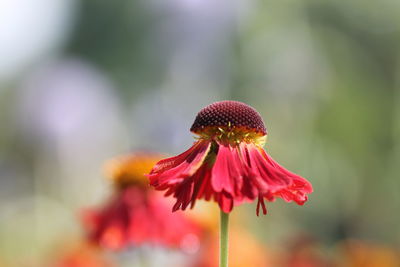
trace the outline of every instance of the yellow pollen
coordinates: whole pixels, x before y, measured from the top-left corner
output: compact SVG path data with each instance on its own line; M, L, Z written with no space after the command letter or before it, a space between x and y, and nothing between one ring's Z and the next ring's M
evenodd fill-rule
M253 143L259 146L263 146L266 142L267 136L246 127L234 127L236 126L220 127L211 126L203 128L199 135L199 139L212 140L216 141L219 143L227 143L233 145L238 145L243 142L249 143Z

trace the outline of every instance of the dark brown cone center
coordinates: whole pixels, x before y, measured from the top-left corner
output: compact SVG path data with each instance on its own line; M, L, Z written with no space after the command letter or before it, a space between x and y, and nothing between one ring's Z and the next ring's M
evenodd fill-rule
M235 101L222 101L211 104L200 110L196 117L194 122L190 129L192 133L200 134L211 127L220 127L228 129L233 128L243 128L252 133L257 133L265 136L267 133L264 123L259 113L253 108L241 102Z

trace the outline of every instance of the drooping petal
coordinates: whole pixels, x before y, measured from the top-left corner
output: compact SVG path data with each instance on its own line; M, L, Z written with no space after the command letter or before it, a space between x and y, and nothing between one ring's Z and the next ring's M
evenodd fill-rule
M223 192L221 193L216 195L217 201L219 205L219 206L223 212L228 213L232 211L234 203L234 201L233 197L225 192Z
M202 172L199 171L199 175L200 179L198 179L199 182L198 191L196 191L197 195L193 195L198 199L202 199L203 198L208 201L213 197L214 193L213 189L211 185L211 172L209 168L207 167L206 166ZM192 207L191 205L192 209L194 205L194 200Z
M209 200L213 197L215 200L225 212L231 211L234 204L239 204L246 200L257 198L257 196L249 182L243 180L245 170L237 147L225 146L219 146L215 161L211 168L208 163L204 163L193 175L185 177L182 181L172 184L166 185L168 195L172 194L176 198L176 202L173 207L173 211L180 209L184 210L189 206L193 208L197 199L206 198L204 199ZM155 189L160 189L161 185Z
M180 209L185 210L191 202L191 207L193 207L199 193L203 194L207 193L207 197L209 197L209 189L204 186L209 184L209 183L206 173L209 172L209 167L204 162L211 148L211 142L202 140L195 143L190 149L178 156L163 160L158 163L149 174L150 182L157 190L167 190L166 195L173 195L177 200L172 209L174 211Z
M210 199L215 193L211 186L210 179L211 175L210 168L204 163L196 173L191 176L186 178L180 183L170 188L174 191L173 195L177 200L173 207L173 211L180 209L184 210L190 205L191 208L193 208L197 199L206 198Z
M243 181L243 170L242 166L241 161L235 148L234 148L229 145L220 145L218 151L215 162L212 169L211 179L211 183L213 188L216 192L220 192L224 191L230 195L234 195L237 193L238 189L242 187Z
M173 211L175 211L179 209L185 210L186 208L189 204L191 202L194 188L194 181L193 177L189 177L184 180L178 185L176 187L175 191L174 196L177 200L177 201L173 207Z
M210 183L210 168L206 162L204 162L211 148L211 142L202 140L197 142L187 151L178 156L160 161L153 169L149 175L151 185L155 186L156 190L167 190L165 194L166 196L173 195L176 200L176 202L171 210L175 211L179 209L185 210L189 205L193 207L197 199L202 198L210 199L213 195L213 192Z
M195 142L193 146L183 153L177 156L165 159L160 161L154 166L152 170L148 176L150 180L150 184L154 186L159 190L163 190L168 189L169 185L176 184L183 181L187 177L193 175L200 167L207 155L210 149L211 142L202 140Z
M280 165L275 161L266 153L264 151L264 157L275 166L276 170L277 169L291 179L291 183L288 187L278 191L274 194L281 197L287 202L294 201L298 204L302 205L306 202L308 198L307 194L313 193L312 184L302 177L289 171Z
M256 177L260 177L267 185L267 191L274 192L286 187L290 185L292 181L290 177L283 173L264 157L264 153L265 153L263 149L253 144L247 144L248 154L251 169L253 173Z
M263 213L265 215L267 214L267 210L264 202L264 198L263 196L259 196L258 199L256 211L257 216L259 216L260 208L261 205Z
M195 204L197 199L206 198L204 199L209 200L214 193L211 186L211 172L209 167L205 165L203 165L196 173L196 177L194 177L194 187L191 200L191 208L193 208Z
M220 144L216 160L212 169L212 179L211 179L213 190L219 193L229 194L234 201L234 205L238 205L244 202L250 202L254 200L258 197L259 193L258 187L256 185L255 180L258 180L252 173L248 165L246 157L243 156L241 147L237 145L224 145Z
M270 201L273 201L275 197L280 197L289 202L294 201L300 205L304 204L307 199L307 194L312 193L312 186L306 179L285 169L276 162L262 149L252 144L246 144L243 149L248 151L246 154L251 171L255 179L259 182L256 177L260 176L265 183L258 183L260 195ZM259 208L262 207L264 212L263 200L258 199L257 214L259 213Z
M225 212L231 209L231 205L239 205L246 201L254 201L259 195L259 188L263 188L263 187L256 184L264 183L264 188L265 188L266 184L259 175L254 175L249 166L246 156L244 156L242 152L247 153L243 151L239 145L228 145L220 144L219 147L215 162L212 169L211 180L212 187L217 196L216 199L220 206Z
M311 183L302 177L296 174L289 171L280 165L275 161L264 151L263 152L264 157L268 159L275 167L292 179L293 183L292 187L295 189L301 189L303 192L308 193L312 193L313 189Z
M262 171L265 166L258 166L259 161L254 161L254 157L258 156L259 153L257 149L251 145L243 142L240 146L240 151L242 159L245 163L243 167L246 171L246 176L244 180L248 183L251 189L252 194L249 194L252 196L251 201L257 198L259 194L264 194L270 191L271 187L275 187L277 183L271 183L268 176Z

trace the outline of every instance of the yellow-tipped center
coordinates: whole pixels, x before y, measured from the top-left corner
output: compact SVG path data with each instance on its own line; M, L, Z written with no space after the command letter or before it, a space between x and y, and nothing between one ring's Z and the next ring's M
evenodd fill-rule
M207 127L199 134L199 138L203 139L214 140L220 143L227 143L231 145L237 145L243 142L250 143L254 143L260 146L262 146L266 143L267 135L261 135L260 133L249 130L248 128L230 126L232 127L227 127L221 126L223 127Z

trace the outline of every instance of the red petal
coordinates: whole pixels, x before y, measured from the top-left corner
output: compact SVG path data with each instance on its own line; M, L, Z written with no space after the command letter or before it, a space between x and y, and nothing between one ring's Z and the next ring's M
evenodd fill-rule
M253 144L247 144L249 159L253 173L262 179L266 184L267 182L267 187L263 188L273 192L286 187L291 184L291 179L288 177L273 165L264 157L264 153L265 153L263 149L258 147Z
M237 188L241 188L243 183L243 172L242 163L239 157L236 149L228 145L220 145L218 151L215 162L212 169L211 180L211 184L213 188L216 192L220 192L225 191L231 195L235 195L238 191Z
M312 193L313 189L311 183L309 182L304 178L296 174L289 171L280 165L275 161L265 152L264 151L265 156L276 168L289 177L292 178L293 183L292 186L293 189L301 189L303 192L308 193Z
M301 206L307 199L307 194L312 192L312 186L306 179L285 169L276 162L261 148L253 144L242 143L240 146L241 154L248 168L248 175L244 181L250 180L257 188L259 192L259 197L257 205L257 214L259 214L260 208L261 206L265 215L266 211L264 202L264 198L273 202L276 196L283 198L286 202L294 201Z
M195 175L197 176L193 178L194 182L194 188L191 201L191 208L193 208L195 204L196 200L201 198L204 196L207 200L207 197L210 193L210 197L212 195L213 191L211 185L210 178L211 180L211 172L208 166L204 165L203 165Z
M197 142L187 151L178 156L163 160L156 164L149 176L152 185L158 190L167 190L166 195L173 195L177 200L173 207L173 211L180 209L185 210L189 205L194 206L196 199L204 195L208 197L209 195L209 176L210 170L207 164L203 164L211 148L211 142L202 140Z
M233 208L233 204L234 202L232 196L231 196L226 193L220 193L222 194L218 194L218 202L220 207L223 212L227 213L231 212Z
M211 143L208 141L198 141L189 149L185 152L175 157L170 158L162 160L156 164L148 176L150 179L150 184L156 187L156 189L161 190L168 188L168 185L175 184L181 182L185 177L193 175L200 167L207 155L210 149Z
M256 212L257 216L259 216L260 206L262 207L263 213L265 215L267 214L267 210L264 202L264 198L261 196L259 196L257 204Z
M240 146L240 151L243 159L246 163L245 166L247 174L245 180L249 182L252 189L252 201L256 198L259 193L264 193L268 192L275 183L268 182L268 176L259 171L258 161L254 161L254 157L259 154L258 150L250 146L251 145L243 142ZM256 155L250 155L254 153Z
M177 200L177 201L173 207L173 211L175 211L179 209L185 210L186 208L189 204L192 199L192 196L194 187L193 178L191 177L187 177L183 182L178 185L177 185L174 196Z
M202 198L204 194L206 198L211 196L214 192L210 184L210 180L211 174L210 169L207 165L203 165L193 176L187 178L183 181L174 187L175 192L174 196L177 200L173 208L173 212L179 209L185 210L190 203L191 208L193 208L197 199Z

